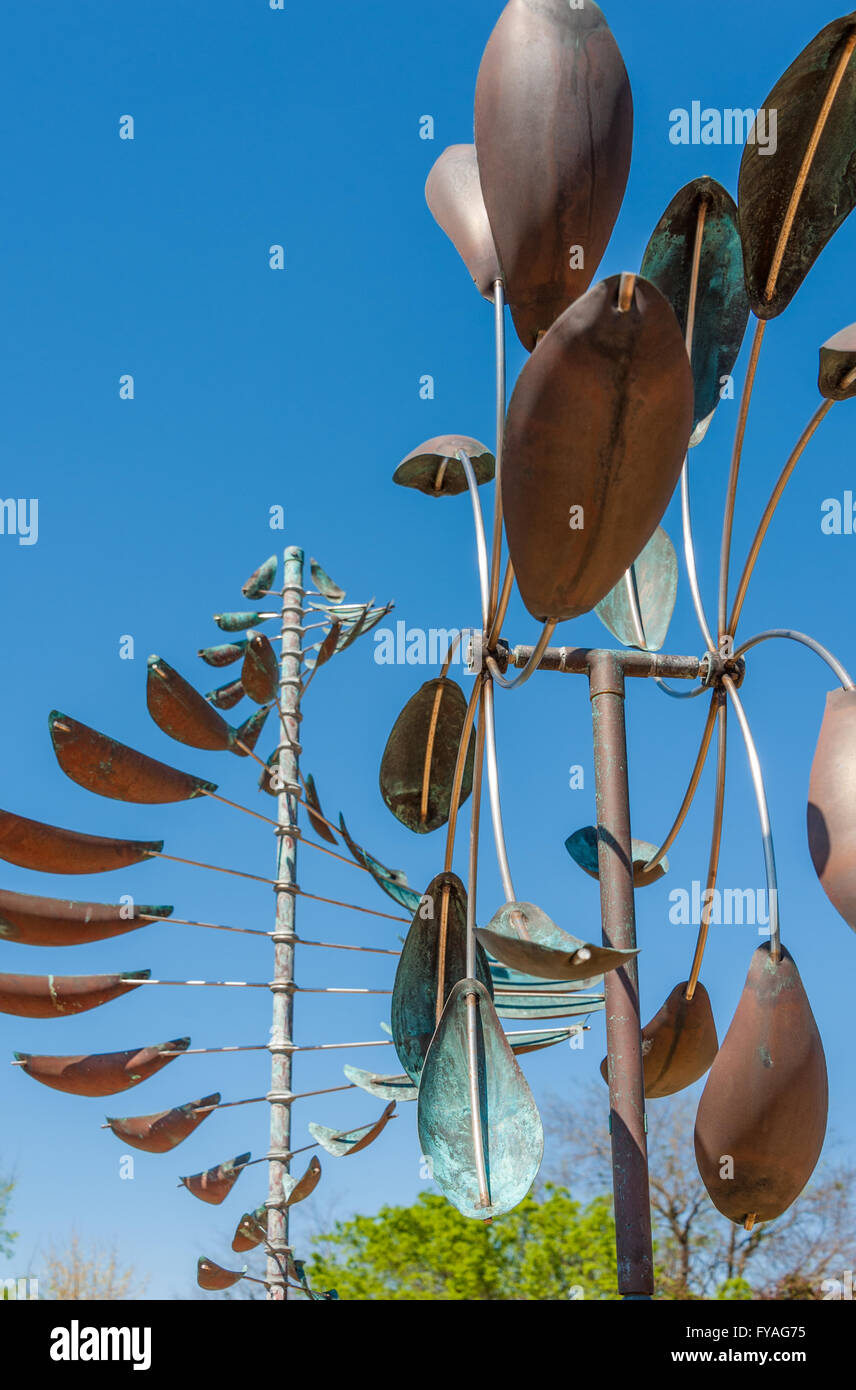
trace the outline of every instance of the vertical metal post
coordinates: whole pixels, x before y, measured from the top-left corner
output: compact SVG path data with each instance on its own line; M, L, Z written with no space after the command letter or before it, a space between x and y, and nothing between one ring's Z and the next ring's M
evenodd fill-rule
M611 1137L619 1293L628 1299L647 1299L653 1294L653 1264L640 1015L636 958L630 964L605 975L607 1047ZM594 651L588 660L592 707L598 829L598 854L603 943L617 949L636 948L635 915L624 699L624 675L620 653Z
M284 553L282 608L282 643L279 696L281 713L278 782L276 909L274 940L273 1017L269 1046L271 1057L270 1121L269 1190L266 1204L269 1253L267 1271L270 1300L287 1300L288 1211L285 1205L285 1179L290 1169L291 1123L295 916L297 801L301 687L300 671L303 616L303 550L290 546Z

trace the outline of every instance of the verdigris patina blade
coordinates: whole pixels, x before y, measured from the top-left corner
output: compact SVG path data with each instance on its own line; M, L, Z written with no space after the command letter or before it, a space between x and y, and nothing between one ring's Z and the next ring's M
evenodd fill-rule
M216 709L227 710L234 708L244 697L246 693L240 678L206 693L205 697Z
M401 462L393 475L393 482L404 487L413 488L433 497L458 495L468 490L466 474L458 453L463 450L470 459L477 482L480 486L495 477L495 458L488 448L472 437L451 434L432 438L411 451Z
M391 1006L392 1036L399 1060L413 1082L418 1083L425 1057L446 1000L455 984L466 975L466 892L460 879L454 873L442 873L434 878L426 891L425 900L416 911L401 953L395 978ZM476 946L477 975L488 991L492 991L489 966L482 947Z
M266 705L275 700L278 692L279 684L279 664L270 640L263 634L249 631L242 668L241 683L247 695L257 704Z
M713 178L697 177L675 195L656 226L642 259L641 274L659 288L672 306L682 331L686 336L697 230L701 228L700 258L692 340L692 366L695 390L694 431L713 414L720 400L723 379L731 375L739 354L750 312L745 285L742 247L737 222L737 207L727 190Z
M644 650L659 651L664 644L676 602L678 579L677 555L668 534L659 526L630 569L629 579L634 588L644 636ZM605 626L622 645L629 647L643 647L637 631L626 574L602 601L596 605L595 611Z
M604 993L584 993L558 988L554 991L540 990L527 993L513 989L509 989L497 984L494 988L494 1002L498 1017L509 1020L548 1020L568 1018L600 1011L604 1008Z
M128 933L148 924L150 917L168 919L174 909L170 906L118 905L63 900L16 893L0 890L0 940L33 946L73 946L108 939Z
M407 1075L380 1075L349 1065L344 1065L344 1073L350 1082L378 1098L403 1102L416 1100L418 1088Z
M599 975L579 980L545 979L503 965L490 960L491 976L495 987L502 987L514 990L524 994L529 993L537 995L541 993L547 994L558 993L563 995L576 993L589 994L601 992L603 984L603 976Z
M495 283L502 275L482 194L475 145L459 144L445 148L430 171L425 190L426 201L435 220L454 245L482 296L492 301Z
M412 914L416 912L422 902L422 895L409 887L406 874L402 871L387 868L354 842L348 831L343 817L340 812L339 823L343 839L356 862L362 864L386 894Z
M125 1144L145 1152L162 1153L173 1150L213 1113L221 1098L221 1093L213 1093L205 1097L165 1111L143 1116L119 1118L107 1116L107 1123L112 1132Z
M137 982L150 978L151 970L123 974L67 976L44 975L0 974L0 1012L26 1018L47 1018L71 1016L93 1009L120 997L139 986Z
M599 879L598 835L596 827L588 826L577 831L565 841L565 846L571 858L591 877ZM633 838L632 843L633 873L634 885L639 888L654 883L668 872L669 866L668 856L664 856L652 870L645 872L645 866L657 851L658 846Z
M346 1132L338 1131L313 1122L308 1125L309 1133L326 1151L336 1157L350 1156L364 1149L377 1138L394 1114L396 1103L393 1099L387 1106L378 1120L371 1124Z
M407 703L395 722L383 753L380 769L380 787L384 802L398 820L415 833L426 834L447 823L451 805L451 795L458 750L467 710L467 701L460 687L448 678L437 678L425 683ZM461 804L471 793L476 741L471 733L462 786Z
M50 873L81 874L105 872L139 863L163 850L163 841L142 842L90 835L38 822L0 810L0 859L22 867Z
M235 730L235 742L230 750L240 757L246 757L253 751L263 730L270 712L271 706L266 706L257 710Z
M827 24L803 50L778 81L762 106L763 126L756 122L755 139L746 143L741 162L738 193L739 219L746 269L746 284L753 312L762 320L773 319L786 309L819 255L856 204L856 169L854 165L856 117L856 19L852 13Z
M667 1097L693 1085L710 1069L718 1050L718 1039L709 997L703 985L697 982L692 1001L686 999L687 981L674 988L656 1015L642 1030L642 1044L645 1094L648 1099ZM607 1058L600 1064L603 1080L608 1080Z
M325 598L334 603L340 603L345 597L346 591L333 581L316 559L312 558L311 563L311 571L312 579L319 593Z
M216 785L180 771L147 756L57 711L49 715L50 732L57 761L68 777L88 790L109 798L140 804L162 804L191 799L216 791Z
M262 597L266 592L271 590L275 581L277 572L277 555L272 555L258 568L242 586L241 592L245 598L252 600Z
M26 1074L53 1089L81 1096L101 1097L127 1090L143 1082L174 1060L190 1046L190 1037L115 1053L65 1056L28 1054L16 1052L14 1056Z
M549 1032L537 1031L515 1035L506 1035L515 1056L523 1055L557 1045L569 1041L571 1037L579 1033L579 1025L572 1027L553 1030Z
M180 1183L184 1185L190 1193L202 1201L212 1205L219 1205L224 1201L251 1158L251 1154L247 1152L198 1174L179 1178Z
M283 1189L287 1207L293 1206L309 1197L319 1184L322 1174L321 1162L318 1157L313 1155L304 1173L299 1179L289 1175L285 1176Z
M218 614L214 614L214 621L221 630L230 633L245 631L254 627L276 615L255 611L242 611Z
M211 751L222 751L230 749L234 741L234 731L205 697L198 692L165 661L156 655L151 655L147 664L147 705L149 713L158 727L170 737L188 746Z
M636 956L637 951L614 950L588 943L563 931L536 905L526 902L510 902L499 909L486 928L476 930L477 938L483 947L505 965L543 979L582 981L616 968Z
M432 1177L452 1204L466 1217L484 1220L510 1212L527 1194L537 1175L543 1152L543 1128L534 1098L502 1030L488 992L477 980L460 980L450 994L425 1061L419 1087L417 1118L421 1152L430 1161ZM479 1167L483 1164L486 1193L480 1191ZM478 1125L474 1127L473 1091L477 1097Z
M333 845L337 845L338 841L324 814L314 779L311 774L307 774L304 780L304 787L307 813L313 829L320 837Z

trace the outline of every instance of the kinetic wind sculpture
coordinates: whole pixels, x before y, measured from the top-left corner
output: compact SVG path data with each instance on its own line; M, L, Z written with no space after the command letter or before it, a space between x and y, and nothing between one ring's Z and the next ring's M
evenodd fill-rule
M420 1143L440 1187L463 1215L484 1220L508 1211L529 1191L543 1147L540 1118L517 1057L566 1039L581 1025L532 1027L605 1009L620 1294L643 1300L654 1292L644 1103L706 1079L694 1140L701 1178L719 1211L742 1226L775 1219L798 1197L816 1165L826 1128L827 1084L822 1044L794 961L781 942L772 831L758 755L739 693L749 650L774 636L800 641L826 660L842 687L829 696L811 779L808 823L811 857L829 899L856 930L856 688L843 666L813 638L782 628L736 643L737 624L762 543L790 475L832 403L856 396L856 326L837 333L821 348L820 403L774 486L728 610L731 533L748 411L766 324L786 308L816 258L856 202L856 13L828 25L789 68L764 105L779 117L776 153L746 144L736 203L712 178L693 179L672 201L652 234L640 268L591 285L620 208L629 171L633 104L621 54L596 3L573 8L563 0L509 0L487 45L476 88L475 146L455 145L441 155L427 181L427 203L495 311L497 450L461 434L436 437L406 455L394 481L433 497L470 493L479 561L481 632L469 642L468 663L476 678L469 701L444 669L411 698L391 732L380 767L381 796L398 820L418 835L447 827L443 866L422 895L324 816L313 780L299 773L301 700L317 669L367 631L388 610L344 603L345 595L313 561L314 595L304 588L302 551L287 550L281 591L272 559L243 588L249 600L281 595L281 654L255 628L273 613L221 614L217 623L233 640L200 653L213 667L242 662L241 676L203 698L162 660L149 663L149 709L159 726L182 743L251 758L262 765L261 789L278 797L276 880L276 909L273 998L272 1081L266 1099L271 1109L268 1200L240 1220L232 1249L267 1248L269 1296L314 1295L288 1245L288 1208L312 1192L322 1174L317 1155L300 1177L290 1176L292 1081L295 944L399 954L385 948L302 941L295 929L296 879L296 844L335 854L335 843L413 918L394 975L390 1031L404 1074L384 1075L346 1066L347 1081L387 1103L375 1121L347 1132L310 1124L314 1147L348 1158L379 1136L399 1100L416 1100ZM723 822L728 708L733 709L746 746L758 805L770 904L770 940L754 952L742 998L720 1049L709 999L700 979L714 896L708 891L692 967L644 1029L639 1015L634 890L658 880L692 803L716 732L717 769L707 889L716 887ZM593 713L597 822L566 839L569 856L601 884L602 945L579 939L515 891L503 834L493 688L518 689L537 669L588 676ZM624 706L626 678L651 678L671 697L711 696L698 755L673 827L659 846L631 837ZM756 322L727 488L715 629L708 624L694 562L688 452L702 442L752 313ZM57 713L50 728L61 768L91 791L129 801L222 800L213 784L149 758ZM0 935L44 947L108 939L170 916L172 908L73 903L0 892ZM0 812L0 858L47 873L100 872L163 856L163 845L79 834ZM21 1056L17 1063L48 1087L96 1097L128 1090L190 1050L188 1038L96 1056ZM135 975L0 977L0 1009L33 1018L81 1012L145 984L167 984ZM680 481L684 561L705 651L701 657L662 654L677 590L677 555L659 521ZM217 1093L161 1113L107 1121L124 1143L168 1153L223 1103ZM505 901L479 927L476 899L483 764ZM595 608L622 650L549 647L556 624ZM181 1181L202 1201L220 1203L252 1160L248 1153ZM544 626L535 646L510 649L500 636L515 578L526 607ZM506 412L504 305L529 353ZM460 806L471 804L468 885L452 869ZM224 1290L247 1275L201 1259L201 1287ZM254 750L271 707L280 715L280 741L267 763ZM260 709L236 729L220 716L247 694ZM496 477L491 546L485 534L479 488ZM322 639L301 650L309 614L321 613ZM325 846L308 839L296 822L300 806ZM530 1030L506 1033L500 1021L516 1019ZM724 1177L720 1156L731 1155L734 1176ZM700 682L680 692L669 681Z

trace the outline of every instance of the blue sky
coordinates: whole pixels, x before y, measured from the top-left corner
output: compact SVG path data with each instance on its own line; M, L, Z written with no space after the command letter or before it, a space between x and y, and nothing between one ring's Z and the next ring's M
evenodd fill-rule
M467 499L434 501L390 485L395 464L422 439L453 431L493 441L492 314L423 204L424 177L444 145L472 139L472 95L481 52L501 7L495 2L268 7L267 0L158 0L125 5L9 2L4 11L4 164L2 496L40 499L38 544L0 535L0 585L7 617L7 675L0 692L4 808L92 832L165 839L167 852L266 874L274 867L273 838L261 824L210 803L142 808L101 800L66 780L51 752L46 716L53 707L217 783L224 795L262 810L253 765L171 744L145 712L145 656L157 651L205 691L218 682L194 653L218 637L210 614L242 604L239 584L274 548L300 543L347 587L349 600L392 597L409 628L468 626L478 621L474 547ZM181 1059L142 1088L103 1103L54 1093L0 1066L0 1170L14 1175L18 1250L0 1274L38 1273L50 1239L117 1240L155 1297L192 1296L197 1254L226 1257L237 1218L264 1198L264 1166L245 1173L223 1208L208 1208L176 1187L176 1178L245 1151L266 1152L266 1106L217 1113L172 1156L137 1155L134 1181L120 1180L121 1145L99 1128L104 1112L147 1113L220 1089L229 1101L267 1089L265 1053ZM633 168L623 210L599 275L637 268L651 230L678 187L706 172L736 193L739 149L672 145L668 113L677 106L760 106L779 74L837 9L719 3L714 9L614 0L605 9L630 71L636 114ZM831 678L809 653L770 644L752 653L744 694L767 774L779 863L783 936L802 972L828 1051L833 1129L853 1144L850 987L855 941L816 883L805 840L805 800L812 755ZM546 674L497 702L507 828L518 891L581 937L598 934L598 888L567 859L564 838L594 818L590 715L585 681ZM356 837L420 885L441 868L442 832L417 840L389 815L378 794L377 767L393 719L430 669L376 665L368 637L319 674L306 705L304 768L315 775L328 814L343 810ZM821 534L821 503L853 487L850 404L835 408L798 469L778 513L746 605L742 632L783 625L810 631L853 663L853 537ZM856 224L849 223L829 247L787 314L768 330L750 425L734 535L739 566L772 483L816 403L817 347L855 316L848 299ZM56 1022L0 1018L0 1053L108 1051L191 1033L194 1047L265 1041L270 1003L263 992L145 988L97 1012ZM155 978L268 979L271 951L264 941L167 925L67 953L3 945L1 970L67 973L150 967ZM24 892L175 903L176 916L268 928L273 917L270 889L164 862L74 881L2 866L2 886ZM634 831L655 841L671 826L701 734L702 701L678 704L636 681L628 703ZM416 1197L421 1183L414 1106L406 1106L376 1146L346 1163L325 1159L323 1183L295 1217L295 1245L334 1218ZM665 879L637 896L643 1011L649 1017L689 968L694 932L668 922L669 891L705 877L712 795L709 772ZM691 463L699 568L710 607L736 403L726 401ZM743 889L763 886L761 847L746 762L733 724L721 883ZM297 1039L306 1042L377 1038L387 1002L307 995L297 1000ZM703 973L723 1035L759 938L751 926L715 930ZM596 1016L582 1053L561 1048L527 1059L526 1071L540 1100L595 1077L603 1049L603 1019ZM391 987L394 965L374 956L305 950L299 983ZM399 925L306 902L298 912L306 936L395 947ZM351 869L305 850L299 880L310 891L386 909L388 902ZM295 1144L311 1119L342 1127L369 1120L381 1107L359 1091L296 1104ZM296 1090L338 1085L348 1054L306 1054L295 1063ZM700 652L685 580L668 647ZM486 824L479 900L485 917L502 901ZM605 643L593 614L558 629L559 643ZM535 625L515 599L504 633L512 643L534 641ZM351 1058L394 1071L391 1047ZM286 532L268 530L269 507L285 506ZM286 270L268 268L271 244L285 246ZM510 332L510 383L525 355ZM569 790L569 765L584 765L585 789ZM134 142L117 138L123 114L135 116ZM122 374L134 374L135 400L118 399ZM122 635L135 637L136 660L118 659ZM418 138L422 115L434 116L435 141ZM435 377L435 399L420 400L419 378ZM677 542L680 518L674 501L664 523Z

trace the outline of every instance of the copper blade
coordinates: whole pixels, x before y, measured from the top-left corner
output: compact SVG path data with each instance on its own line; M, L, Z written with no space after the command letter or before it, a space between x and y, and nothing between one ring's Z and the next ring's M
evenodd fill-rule
M827 696L825 712L811 771L807 815L809 847L814 868L829 899L850 927L856 930L856 691L837 689Z
M57 711L48 716L55 755L61 768L71 779L88 790L109 798L141 804L161 804L192 799L216 790L216 785L180 771L147 756Z
M688 1088L701 1078L710 1068L717 1054L718 1043L715 1023L708 994L703 985L697 983L692 1001L686 999L687 981L675 987L657 1014L642 1030L642 1041L645 1094L649 1099L666 1097ZM607 1080L607 1059L601 1063L601 1075Z
M614 950L582 940L562 930L537 905L527 902L510 902L499 909L486 928L476 930L477 937L486 950L511 969L529 973L545 980L584 981L619 967L637 955L637 951Z
M123 1143L145 1152L164 1153L174 1149L214 1112L212 1108L220 1104L221 1096L219 1092L174 1108L148 1115L122 1118L107 1117L107 1123L112 1131Z
M245 1253L255 1248L265 1240L267 1232L267 1207L261 1206L251 1213L245 1213L238 1224L232 1242L231 1249L237 1253Z
M261 633L249 632L242 669L241 681L246 694L259 705L269 704L276 699L279 686L279 664L272 645L267 637Z
M418 490L431 497L452 496L467 492L468 486L465 470L458 456L459 451L465 451L470 458L477 482L481 485L492 480L495 475L495 458L487 447L474 438L456 435L446 435L432 438L411 451L401 462L393 475L393 481L398 485Z
M258 568L242 586L242 593L245 598L252 600L260 598L267 591L271 590L276 578L278 561L276 555L272 555Z
M47 1018L69 1016L90 1010L119 997L138 987L133 981L150 978L151 970L124 974L67 976L43 975L0 974L0 1012L28 1018Z
M227 710L234 708L244 697L246 693L241 680L239 679L206 693L205 698L218 709Z
M197 1283L202 1289L212 1292L222 1292L234 1286L243 1278L246 1271L246 1266L239 1271L229 1271L205 1257L200 1257L197 1266Z
M425 190L426 201L435 220L453 243L483 297L493 300L495 283L502 275L482 194L475 145L458 143L443 151L430 171Z
M334 845L338 845L338 840L326 821L320 801L314 779L311 774L307 774L304 782L307 811L311 825L319 837Z
M212 1205L219 1205L224 1201L252 1156L248 1152L220 1164L204 1172L178 1179L189 1192L200 1200Z
M114 905L53 899L0 890L0 939L33 946L71 946L109 939L135 930L147 924L147 917L168 918L174 909L170 906Z
M147 707L152 718L161 730L180 743L196 748L213 751L223 751L230 748L234 740L234 731L203 695L198 692L163 659L154 655L148 658L147 681Z
M467 710L467 701L460 687L448 678L437 678L424 684L408 702L396 720L383 753L380 770L380 788L385 803L399 821L416 834L428 833L447 823L450 811L452 787L459 744ZM472 788L475 741L471 734L465 768L461 803L469 796ZM427 803L423 791L427 761L428 781Z
M572 859L591 877L599 879L598 831L596 827L589 826L581 829L569 837L565 842L565 846ZM634 838L632 842L633 874L634 887L650 886L669 871L669 858L664 855L650 872L644 867L657 852L658 847L645 841Z
M326 1151L337 1157L351 1156L365 1148L378 1137L394 1114L396 1103L393 1099L387 1106L378 1120L371 1124L349 1131L342 1132L316 1123L309 1123L308 1128L310 1133Z
M175 1055L189 1048L190 1038L182 1038L163 1043L112 1053L69 1056L14 1054L27 1075L54 1089L72 1094L95 1097L111 1095L131 1088L146 1080L174 1060Z
M232 664L241 659L247 644L246 638L232 643L220 644L198 650L198 655L209 665L216 668L224 667Z
M42 872L85 874L110 871L139 863L163 850L164 841L146 842L125 840L89 835L41 823L0 810L0 858L22 867Z

